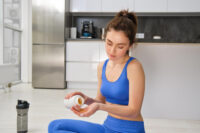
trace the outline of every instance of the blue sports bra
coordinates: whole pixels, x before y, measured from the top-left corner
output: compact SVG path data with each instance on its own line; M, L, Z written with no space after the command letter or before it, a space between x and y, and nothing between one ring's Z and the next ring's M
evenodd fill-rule
M100 89L102 94L106 99L106 101L114 104L127 105L128 105L129 101L129 81L127 77L127 67L130 61L131 61L136 58L132 57L130 57L128 61L126 63L119 78L116 81L112 82L108 81L106 77L106 68L108 60L108 58L105 62L103 66L102 73L102 82L101 87Z

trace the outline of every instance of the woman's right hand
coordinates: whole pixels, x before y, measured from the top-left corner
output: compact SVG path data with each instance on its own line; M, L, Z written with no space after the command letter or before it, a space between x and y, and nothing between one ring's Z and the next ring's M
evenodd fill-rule
M75 95L79 95L83 97L85 102L83 103L86 104L91 103L89 101L92 99L81 92L72 92L68 94L65 96L65 99L69 99Z

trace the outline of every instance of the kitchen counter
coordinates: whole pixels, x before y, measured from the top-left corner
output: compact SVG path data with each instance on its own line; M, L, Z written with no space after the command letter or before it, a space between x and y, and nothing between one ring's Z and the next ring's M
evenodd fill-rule
M151 41L144 41L140 39L141 40L137 40L136 43L139 44L168 44L172 45L177 44L191 44L196 45L200 44L200 43L196 42L197 43L192 43L190 42L191 43L183 42L185 43L181 42L177 43L179 42L175 43L177 42L160 42L159 40ZM84 38L70 39L70 38L66 40L68 41L105 41L99 38Z
M66 41L104 41L102 39L98 38L84 38L70 39L70 38Z

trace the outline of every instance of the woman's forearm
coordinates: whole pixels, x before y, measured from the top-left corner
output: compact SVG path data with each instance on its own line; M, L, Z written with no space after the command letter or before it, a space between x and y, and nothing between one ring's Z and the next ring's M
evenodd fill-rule
M96 103L103 103L105 102L96 98L92 98L88 97L86 101L86 104L91 105L89 104Z
M98 109L104 111L105 111L112 114L124 117L129 117L134 118L138 116L139 115L139 111L137 111L133 108L128 107L130 106L123 105L119 105L111 104L113 105L108 104L98 103L99 107Z

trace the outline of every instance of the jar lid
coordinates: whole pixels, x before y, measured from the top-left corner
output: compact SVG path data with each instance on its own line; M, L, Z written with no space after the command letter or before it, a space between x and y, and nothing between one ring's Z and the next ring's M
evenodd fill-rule
M18 100L18 102L16 106L17 109L25 109L29 108L29 103L26 101L22 100Z

